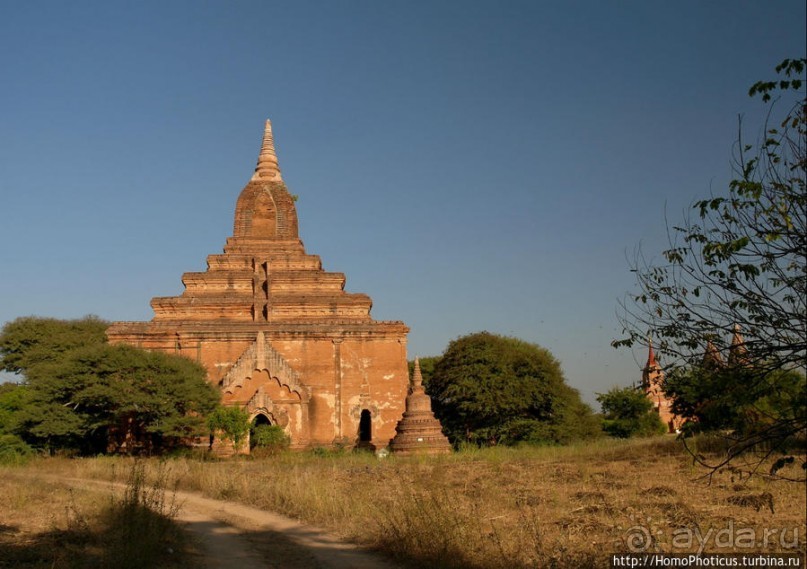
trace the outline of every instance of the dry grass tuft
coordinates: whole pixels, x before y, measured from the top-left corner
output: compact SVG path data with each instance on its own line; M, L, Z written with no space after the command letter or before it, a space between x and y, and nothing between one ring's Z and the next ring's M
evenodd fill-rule
M774 514L774 500L773 495L769 492L765 492L758 495L747 495L729 496L726 501L731 504L743 507L753 507L758 513L763 507L767 506L770 510L771 514Z
M0 468L0 493L4 498L0 503L0 517L4 522L0 527L0 568L52 569L73 568L124 569L150 567L182 568L190 566L186 553L189 545L177 525L173 524L171 511L159 505L167 503L163 489L147 487L142 484L146 465L138 470L132 470L124 498L118 499L107 494L72 488L62 483L38 477L26 468ZM63 466L65 461L35 461L29 468L33 469L44 464Z
M660 497L672 497L677 496L677 492L672 488L668 486L658 485L650 488L645 492L649 495Z
M662 502L657 505L663 518L670 527L675 528L697 528L700 521L700 516L689 506L685 503L681 502L676 502L668 503Z

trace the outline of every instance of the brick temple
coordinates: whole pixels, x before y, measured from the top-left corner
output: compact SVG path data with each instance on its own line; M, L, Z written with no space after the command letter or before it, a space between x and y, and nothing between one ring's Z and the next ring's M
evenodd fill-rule
M336 444L380 448L388 444L403 413L409 381L407 367L407 326L399 321L375 321L371 316L372 299L365 294L345 292L345 274L323 271L319 256L307 254L298 234L296 206L282 179L274 146L271 125L267 120L257 168L236 202L233 236L228 238L222 254L208 255L206 271L183 274L184 291L180 296L152 298L153 318L150 322L116 322L107 330L108 340L186 356L201 363L207 370L209 380L220 387L224 404L245 407L254 424L267 423L281 426L290 435L293 448Z

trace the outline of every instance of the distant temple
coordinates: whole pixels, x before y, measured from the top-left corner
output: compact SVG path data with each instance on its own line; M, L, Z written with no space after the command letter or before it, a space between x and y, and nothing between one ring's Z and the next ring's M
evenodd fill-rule
M667 427L670 433L677 432L685 422L684 418L675 415L672 411L673 400L666 395L663 389L664 371L658 363L653 348L652 341L648 341L648 360L643 370L642 381L642 387L645 393L652 403L654 409ZM724 359L717 348L711 340L707 340L701 365L704 370L717 371L749 365L748 351L738 324L734 324L732 339L728 352L728 358Z
M739 325L735 324L733 331L732 339L728 349L728 357L724 359L712 341L708 340L704 355L702 362L702 366L706 369L716 371L728 368L733 368L746 366L749 364L748 351L743 337L741 333Z
M732 340L729 348L728 363L728 367L741 367L748 366L750 362L747 348L743 337L739 325L735 323L733 331Z
M227 239L223 254L208 255L206 271L183 274L184 291L180 296L155 298L150 302L155 314L150 322L116 322L107 330L108 340L186 356L201 363L207 369L209 381L220 387L224 404L246 408L254 424L278 424L289 434L293 448L332 444L378 448L386 446L396 433L395 427L404 412L409 382L407 364L407 326L399 321L375 321L370 315L372 301L368 295L344 292L345 274L323 271L319 257L307 254L299 237L296 206L282 179L274 147L271 125L267 120L258 163L253 176L241 192L236 204L233 236Z
M674 433L678 431L684 422L684 419L675 415L672 410L672 399L668 398L663 389L664 373L656 358L653 348L652 341L649 341L647 362L643 370L642 379L642 387L646 395L651 402L654 410L658 413L660 419L666 426L669 433Z

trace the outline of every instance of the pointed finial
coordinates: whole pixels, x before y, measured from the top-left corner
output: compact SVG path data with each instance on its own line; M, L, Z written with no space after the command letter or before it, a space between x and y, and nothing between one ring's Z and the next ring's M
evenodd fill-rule
M282 181L282 179L275 151L272 131L271 126L271 120L266 120L265 129L262 145L259 156L258 162L251 180Z
M744 345L745 341L741 334L741 330L739 324L735 323L733 327L733 335L731 345L731 350L738 352L745 352L746 350Z
M744 364L747 363L747 351L744 338L741 334L739 324L735 323L733 329L733 335L731 345L729 351L728 363L732 365Z
M649 333L647 338L648 342L648 358L646 368L652 368L658 366L655 356L653 348L652 339L651 335Z
M414 366L413 379L413 388L417 388L422 386L422 376L418 357L416 357Z
M718 350L710 338L707 342L702 365L708 368L719 368L723 366L723 360Z

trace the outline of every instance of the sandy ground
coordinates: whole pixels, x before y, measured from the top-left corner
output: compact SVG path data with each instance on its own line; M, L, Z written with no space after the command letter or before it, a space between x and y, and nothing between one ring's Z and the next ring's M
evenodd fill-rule
M342 542L335 536L322 529L304 524L281 515L232 502L210 499L194 493L176 491L176 500L180 507L177 519L196 540L199 551L198 566L213 569L399 569L400 567L374 553L362 549L355 545ZM96 490L121 491L125 485L86 479L70 479L61 481L78 487Z

